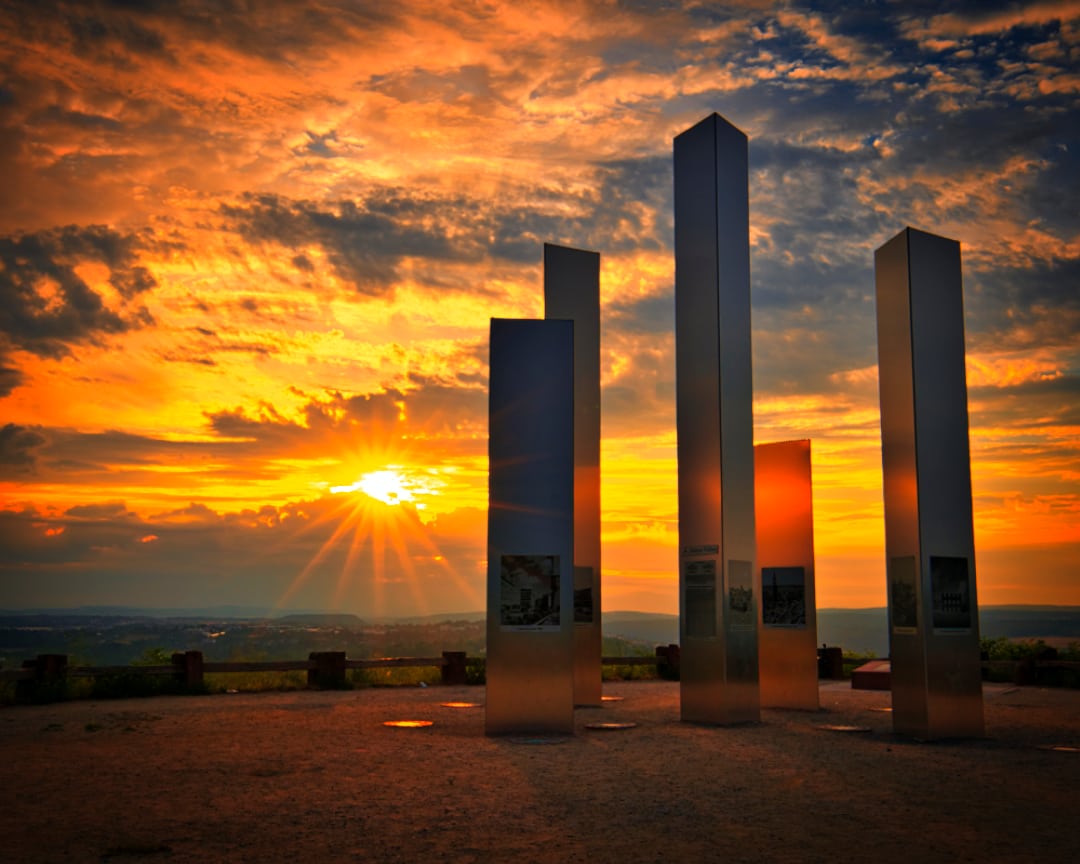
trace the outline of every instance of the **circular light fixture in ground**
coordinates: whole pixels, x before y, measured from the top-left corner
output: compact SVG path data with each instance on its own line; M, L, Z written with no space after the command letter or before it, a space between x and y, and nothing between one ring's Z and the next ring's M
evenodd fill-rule
M606 702L623 701L624 697L620 696L608 695L604 695L600 697L602 702Z
M637 724L633 722L599 722L585 724L585 728L598 731L620 731L636 727Z
M1037 748L1039 749L1057 752L1076 753L1080 753L1080 747L1065 745L1044 745Z
M449 702L440 703L441 707L461 709L480 707L480 703L457 701L453 701Z
M871 732L870 727L835 724L818 725L816 728L829 731L848 733L858 733Z
M433 725L433 721L425 720L406 719L404 720L394 720L384 721L383 726L399 728L425 728Z
M894 710L890 707L872 707L867 710L878 712L890 713Z

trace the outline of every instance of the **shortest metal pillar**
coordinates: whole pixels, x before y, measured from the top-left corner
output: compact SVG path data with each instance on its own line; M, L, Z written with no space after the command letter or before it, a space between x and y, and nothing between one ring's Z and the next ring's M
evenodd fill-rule
M490 342L487 644L485 726L487 734L574 733L574 428L573 321L492 319Z
M758 558L761 571L761 618L759 622L759 682L762 707L818 710L819 701L810 440L797 440L755 445L755 520Z

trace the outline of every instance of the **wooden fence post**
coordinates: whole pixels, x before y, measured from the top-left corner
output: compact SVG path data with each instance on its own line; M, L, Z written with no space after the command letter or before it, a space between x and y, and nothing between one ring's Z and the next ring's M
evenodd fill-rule
M441 682L445 685L463 685L467 683L466 670L466 651L443 651L442 655L445 662L441 669Z
M38 698L47 698L51 695L47 691L51 689L56 690L62 687L66 679L68 655L58 654L40 654L33 660L23 661L22 665L23 669L34 669L35 673L34 678L16 682L16 697L18 701L32 701Z
M328 689L337 689L344 688L346 683L346 652L329 651L331 652L311 652L308 659L316 663L316 668L308 670L308 685Z
M680 680L680 668L681 650L679 644L670 644L666 646L657 646L655 651L657 659L657 670L659 677L668 680Z
M197 689L203 687L204 659L201 650L172 653L171 662L176 669L174 676L177 683L184 688Z

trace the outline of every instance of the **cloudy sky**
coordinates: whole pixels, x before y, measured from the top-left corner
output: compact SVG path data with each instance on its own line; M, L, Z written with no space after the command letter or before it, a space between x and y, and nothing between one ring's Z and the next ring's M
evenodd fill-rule
M677 611L671 139L714 110L749 134L755 441L812 438L819 606L885 605L873 251L908 224L962 242L977 562L982 603L1080 603L1080 2L1043 2L568 2L253 2L198 0L60 3L42 0L0 6L0 609L106 603L170 606L241 604L403 615L484 608L488 318L542 316L542 243L563 243L601 252L604 608Z

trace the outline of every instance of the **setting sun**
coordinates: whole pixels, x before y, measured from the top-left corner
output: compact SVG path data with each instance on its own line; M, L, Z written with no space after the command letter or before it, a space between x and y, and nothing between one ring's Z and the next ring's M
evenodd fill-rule
M396 466L388 466L387 468L363 474L357 482L348 485L331 487L331 493L338 494L359 491L371 498L389 505L398 505L404 502L411 502L418 509L424 509L424 504L416 502L416 494L439 494L435 484L416 477L409 477Z

